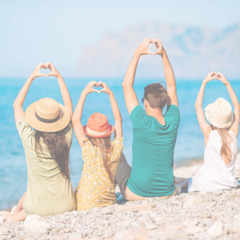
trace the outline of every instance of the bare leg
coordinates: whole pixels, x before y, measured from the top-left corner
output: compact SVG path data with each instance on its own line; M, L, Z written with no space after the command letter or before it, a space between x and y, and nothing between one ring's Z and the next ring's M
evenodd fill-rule
M25 220L26 216L24 210L21 210L20 212L13 214L9 214L7 217L7 222L13 222Z
M192 179L190 178L187 179L183 182L178 185L180 185L182 189L187 190L188 189L189 181Z
M176 184L179 184L187 180L188 179L190 178L188 178L174 177L174 180Z
M7 222L17 221L21 221L25 219L26 217L25 213L23 209L23 203L25 199L26 195L26 192L25 192L19 201L16 207L7 217Z
M126 184L131 174L131 168L128 164L126 160L125 155L122 153L120 158L118 167L116 173L115 180L116 184L118 184L120 190L122 195L125 197Z
M23 203L25 199L26 195L26 191L22 196L17 205L13 212L10 214L15 214L21 211L22 209L23 211Z

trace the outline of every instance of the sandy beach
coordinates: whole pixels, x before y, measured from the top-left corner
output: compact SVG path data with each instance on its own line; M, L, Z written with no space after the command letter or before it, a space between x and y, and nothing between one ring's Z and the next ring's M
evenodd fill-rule
M189 193L183 194L169 198L151 198L144 200L133 202L127 202L123 205L117 204L103 208L98 208L82 212L75 211L48 217L40 217L35 215L29 216L24 222L10 223L1 223L0 228L0 239L24 239L28 240L39 239L69 239L73 240L88 239L111 239L115 240L134 239L138 240L153 239L209 239L240 239L240 188L237 189L218 191L214 193ZM180 167L175 166L175 177L191 177L198 170L202 163L199 159ZM240 156L239 154L236 169L236 177L240 179ZM2 216L5 213L1 212Z

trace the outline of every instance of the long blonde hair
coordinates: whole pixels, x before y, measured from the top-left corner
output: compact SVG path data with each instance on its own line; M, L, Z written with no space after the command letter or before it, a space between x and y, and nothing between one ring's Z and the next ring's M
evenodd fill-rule
M215 127L212 125L211 124L212 129L217 131L221 138L222 142L221 150L220 151L222 157L226 165L227 165L231 162L232 158L232 152L230 144L233 139L232 138L229 132L229 128L227 129L223 129Z
M114 177L111 171L109 164L109 156L112 150L111 142L110 137L104 138L99 138L89 137L88 135L88 138L94 146L98 147L99 148L102 155L103 161L104 166L108 174L109 178L112 181L110 182L114 182Z

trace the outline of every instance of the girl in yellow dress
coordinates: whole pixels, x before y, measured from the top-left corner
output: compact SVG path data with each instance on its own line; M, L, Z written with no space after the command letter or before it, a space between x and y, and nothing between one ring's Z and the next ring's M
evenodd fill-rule
M73 115L72 120L73 125L76 137L82 150L82 156L84 163L80 182L76 191L77 205L77 209L78 211L90 209L96 207L101 207L113 204L116 202L115 189L115 183L114 183L116 171L123 148L122 127L122 118L116 101L112 92L106 83L93 81L88 84L82 92L80 98ZM115 139L111 142L110 136L114 131L114 127L108 123L108 120L106 116L100 113L94 113L89 118L86 126L83 126L81 122L82 112L85 100L87 95L93 92L104 92L109 95L110 102L115 120ZM93 87L103 87L100 91Z

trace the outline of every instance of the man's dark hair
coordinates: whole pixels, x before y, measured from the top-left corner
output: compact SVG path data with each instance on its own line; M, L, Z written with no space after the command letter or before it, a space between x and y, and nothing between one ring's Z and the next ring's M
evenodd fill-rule
M171 100L164 86L159 83L152 83L154 84L147 85L144 89L144 99L146 99L149 103L152 108L158 108L162 110L166 104L169 105L171 104Z

